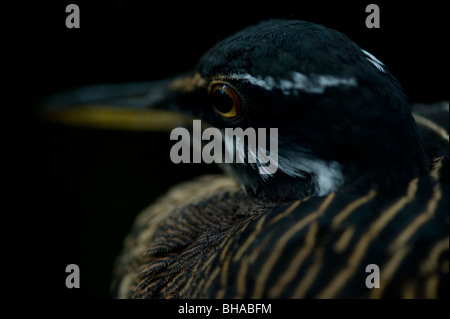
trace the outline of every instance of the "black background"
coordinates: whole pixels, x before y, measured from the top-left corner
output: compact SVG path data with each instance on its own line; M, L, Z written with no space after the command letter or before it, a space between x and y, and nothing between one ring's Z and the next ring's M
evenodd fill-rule
M122 241L137 213L166 191L173 184L207 172L219 172L211 165L193 164L175 165L170 162L169 151L172 144L167 133L108 131L67 127L43 122L35 115L40 101L51 94L86 84L151 80L163 78L191 69L201 55L217 41L245 27L270 18L303 19L337 29L385 63L402 84L410 102L434 102L448 99L446 75L448 71L447 26L446 7L444 2L375 1L296 1L250 2L210 1L202 4L169 1L125 2L62 1L52 4L40 3L28 8L30 27L26 29L22 40L27 46L25 54L32 65L27 82L27 113L32 121L30 133L34 160L31 165L32 174L27 188L31 193L23 197L24 205L33 215L33 227L37 234L26 248L38 250L39 271L32 272L32 279L37 285L36 294L53 298L108 298L112 264L121 248ZM65 288L65 266L72 263L79 265L81 272L81 289L70 289ZM371 2L380 6L381 29L366 29L366 7ZM71 2L80 6L80 29L67 29L65 8Z

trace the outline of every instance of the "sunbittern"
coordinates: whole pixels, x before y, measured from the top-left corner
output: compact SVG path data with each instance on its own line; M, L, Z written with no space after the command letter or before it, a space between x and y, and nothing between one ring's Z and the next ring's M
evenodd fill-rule
M114 288L118 297L153 298L266 298L440 297L447 294L448 274L448 132L423 114L413 114L399 84L383 63L339 32L309 22L289 20L270 20L245 29L221 41L205 54L191 73L160 81L85 87L53 98L47 116L58 121L109 127L156 128L186 123L183 117L157 113L157 109L173 111L201 120L222 131L226 128L278 128L278 169L274 174L259 175L260 163L233 163L222 165L229 175L208 175L177 186L138 216L116 265ZM376 264L380 270L380 287L371 289L366 286L366 266ZM448 103L425 110L429 114L436 112L448 127Z

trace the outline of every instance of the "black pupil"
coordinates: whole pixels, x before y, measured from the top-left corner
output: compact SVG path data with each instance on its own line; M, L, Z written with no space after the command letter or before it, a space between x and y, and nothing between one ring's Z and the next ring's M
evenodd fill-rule
M222 113L226 113L230 112L233 108L234 103L232 99L228 93L227 94L226 89L227 88L223 87L215 90L212 97L214 106L218 111Z

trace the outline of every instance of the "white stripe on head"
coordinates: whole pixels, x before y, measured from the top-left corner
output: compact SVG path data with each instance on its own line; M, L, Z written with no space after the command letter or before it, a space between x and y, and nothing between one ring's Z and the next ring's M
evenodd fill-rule
M275 89L279 89L283 91L283 94L288 95L294 91L299 90L308 93L322 94L328 87L334 87L343 85L348 86L357 86L357 82L355 78L341 77L329 75L324 75L312 74L307 76L299 72L290 72L291 79L282 79L277 82L270 76L265 77L253 76L247 73L243 74L233 74L229 77L236 80L245 80L254 85L269 91Z

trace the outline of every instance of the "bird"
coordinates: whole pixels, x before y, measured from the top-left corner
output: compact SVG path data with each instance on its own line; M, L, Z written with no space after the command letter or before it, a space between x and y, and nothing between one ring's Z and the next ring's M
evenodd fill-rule
M312 22L297 20L271 19L246 28L220 41L202 56L192 71L158 81L87 86L49 98L45 114L48 119L66 123L137 129L149 129L168 125L189 126L190 119L197 119L223 133L227 128L277 128L277 171L261 175L262 153L254 154L256 161L250 164L247 154L244 162L218 163L225 173L206 175L174 186L163 196L138 215L114 267L113 293L120 298L436 298L448 296L448 129L448 102L435 106L442 123L430 119L425 112L413 112L400 84L383 63L340 32ZM236 152L248 153L249 145L244 142ZM378 279L374 279L371 269L378 269Z

